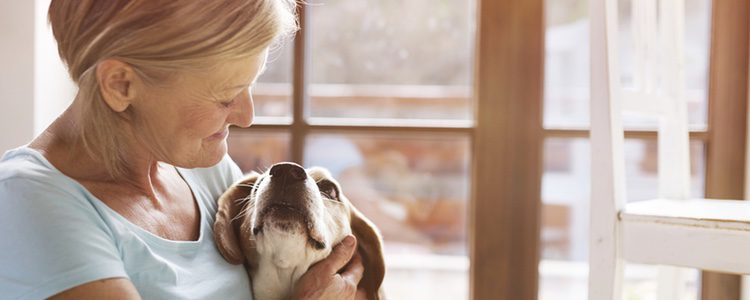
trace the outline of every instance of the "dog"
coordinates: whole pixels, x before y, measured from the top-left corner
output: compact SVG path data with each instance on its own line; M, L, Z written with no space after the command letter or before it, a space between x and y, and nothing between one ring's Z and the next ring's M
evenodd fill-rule
M253 172L229 188L219 199L214 228L214 237L219 250L223 257L232 264L244 264L250 276L254 298L261 300L289 299L295 283L310 266L328 256L334 246L351 233L357 238L358 251L362 258L364 272L358 288L364 290L368 299L379 299L383 298L381 286L385 273L381 236L377 228L347 199L338 183L326 169L318 167L305 169L295 163L277 163L263 174Z

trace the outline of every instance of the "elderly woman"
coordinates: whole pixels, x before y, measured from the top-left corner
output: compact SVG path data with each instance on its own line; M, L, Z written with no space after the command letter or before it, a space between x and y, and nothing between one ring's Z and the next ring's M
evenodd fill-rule
M0 162L0 298L38 299L42 298L65 299L105 298L110 299L251 299L249 280L243 267L228 264L219 253L211 236L217 197L243 174L227 155L226 140L229 126L250 127L254 115L250 90L264 67L270 44L297 29L292 4L281 0L200 0L190 1L153 0L52 0L48 15L61 57L80 90L70 107L48 128L28 145L7 152ZM362 264L355 252L354 237L349 237L326 259L311 268L300 280L294 293L300 299L354 299L358 282L362 275Z

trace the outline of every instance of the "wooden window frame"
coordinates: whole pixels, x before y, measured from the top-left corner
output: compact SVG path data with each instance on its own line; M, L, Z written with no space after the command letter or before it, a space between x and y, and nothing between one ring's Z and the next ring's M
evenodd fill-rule
M747 1L736 0L724 1L712 0L712 20L709 77L709 106L705 193L707 198L722 199L744 199L746 145L748 86L748 37L750 16L749 12L750 6ZM706 272L702 272L701 282L701 300L718 299L739 300L741 296L741 276Z
M476 123L473 153L473 193L470 205L469 243L470 247L470 299L527 300L536 299L538 294L539 236L540 228L543 133L542 114L543 91L544 27L543 0L477 1L478 17L475 78Z

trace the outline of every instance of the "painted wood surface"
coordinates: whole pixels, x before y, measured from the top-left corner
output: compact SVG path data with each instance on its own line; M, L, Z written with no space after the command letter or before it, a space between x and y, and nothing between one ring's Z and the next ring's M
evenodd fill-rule
M632 0L632 26L634 53L634 86L624 91L620 85L618 61L618 24L617 0L590 1L591 28L591 127L592 157L592 183L589 299L620 299L623 261L680 266L691 266L713 270L734 266L729 272L743 272L743 267L729 263L732 258L714 259L716 252L704 243L710 240L728 243L750 230L742 216L742 203L732 202L709 203L709 200L690 200L690 167L687 107L684 95L683 37L684 33L684 2L680 0ZM659 118L658 143L659 196L664 199L625 205L623 154L623 133L621 113L627 111ZM667 300L683 298L685 274L677 268L660 267L658 279L658 298Z
M589 299L608 299L619 300L621 296L623 269L619 242L620 230L617 215L625 205L623 143L623 134L618 96L619 86L619 70L617 66L616 26L617 22L616 0L589 1L590 10L591 58L591 137L592 152L592 174L590 243L589 264Z

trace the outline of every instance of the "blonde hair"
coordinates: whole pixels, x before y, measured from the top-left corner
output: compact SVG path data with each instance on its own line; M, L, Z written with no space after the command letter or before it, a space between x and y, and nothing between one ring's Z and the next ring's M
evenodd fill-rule
M166 80L169 74L209 68L219 62L257 55L281 37L290 36L296 31L295 3L290 0L196 0L189 1L171 0L52 0L48 11L49 21L55 38L58 44L58 52L79 90L75 100L83 106L78 128L85 149L93 157L101 162L113 178L123 177L128 167L119 137L127 120L108 106L102 98L96 75L96 66L102 59L115 58L130 65L145 82L156 83Z

